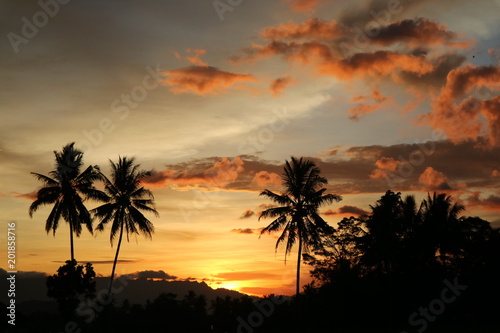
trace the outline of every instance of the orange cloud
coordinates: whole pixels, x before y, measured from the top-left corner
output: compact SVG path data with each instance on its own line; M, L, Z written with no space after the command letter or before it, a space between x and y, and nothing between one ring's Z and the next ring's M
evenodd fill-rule
M235 181L240 173L244 170L243 166L244 162L240 157L236 157L232 160L224 157L221 161L217 162L211 167L202 171L185 171L165 170L154 173L147 181L147 184L154 186L165 186L173 185L181 187L194 186L198 186L217 187L222 188L228 184Z
M190 53L194 53L194 55L192 56L186 56L186 59L192 63L194 65L208 67L208 64L201 60L202 59L198 58L206 53L206 50L201 49L197 49L191 50L192 49L187 49L187 52Z
M288 76L284 77L278 78L272 81L270 85L270 89L274 96L276 97L280 95L281 93L286 87L294 82L293 78L291 76Z
M319 1L317 0L285 0L286 3L289 4L292 9L293 10L299 12L311 12L315 10L319 3Z
M252 183L260 187L264 187L268 185L276 186L277 187L281 185L281 176L275 173L264 171L258 171L260 172L256 173L253 179Z
M500 73L500 66L476 66L469 64L467 66L451 70L448 75L446 84L433 104L433 109L424 119L428 120L433 127L443 129L450 140L455 143L459 143L469 139L476 140L483 132L483 124L480 118L481 113L486 118L488 128L487 135L491 145L499 145L499 119L497 115L499 108L499 101L498 96L493 96L492 92L485 88L499 91Z
M500 96L497 96L491 99L486 100L481 103L481 112L485 119L486 119L489 131L488 139L489 139L489 147L500 146Z
M265 38L274 40L278 38L295 39L309 38L320 39L325 39L329 40L339 38L348 33L348 29L334 20L330 22L322 21L316 18L311 18L299 24L294 23L282 24L275 27L270 27L266 28L261 31L261 36Z
M389 101L396 102L390 97L386 97L382 96L378 90L373 90L371 96L358 96L351 99L351 102L362 102L349 110L349 118L353 120L359 120L360 117L366 114L373 113ZM367 104L363 102L367 100L372 100L376 103L372 104Z
M34 192L27 193L11 192L9 193L15 196L15 197L24 198L29 200L33 200L37 199L37 191L32 191Z
M423 184L429 187L429 189L439 189L443 190L446 189L450 189L449 182L448 178L441 172L438 171L431 167L427 167L424 171L419 177L418 181Z
M186 59L193 65L206 67L209 65L208 64L201 60L200 57L201 56L206 54L206 50L202 49L187 49L186 52L194 55L183 57ZM180 59L184 58L177 52L174 53L174 54L176 58Z
M254 82L259 81L252 75L227 72L211 66L193 66L176 70L171 70L166 72L167 77L164 82L171 86L170 90L174 93L193 93L201 95L212 94L219 94L236 83L243 82Z
M394 159L395 158L389 157L382 157L382 158L376 161L375 164L377 168L369 175L369 178L374 179L383 179L388 177L388 173L391 173L395 171L401 162Z

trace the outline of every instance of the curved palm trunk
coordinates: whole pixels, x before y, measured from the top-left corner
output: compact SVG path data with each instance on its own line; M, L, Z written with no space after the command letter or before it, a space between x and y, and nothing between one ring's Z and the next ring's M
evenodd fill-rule
M124 226L122 222L121 226L118 244L117 243L117 248L116 252L112 269L111 278L110 280L108 293L110 296L110 298L112 298L112 294L111 291L114 278L115 270L118 257L122 239Z
M299 243L298 254L297 267L296 286L296 295L297 297L300 292L300 269L301 261L302 243L302 239L299 235Z

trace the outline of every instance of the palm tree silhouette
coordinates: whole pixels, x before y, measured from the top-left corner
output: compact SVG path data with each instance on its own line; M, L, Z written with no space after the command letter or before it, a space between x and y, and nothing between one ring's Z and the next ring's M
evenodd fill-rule
M279 245L286 240L285 260L290 253L294 244L298 239L298 252L296 286L296 296L300 290L300 268L302 251L308 252L310 247L314 249L320 249L323 243L322 236L333 232L333 228L327 224L319 214L318 209L322 205L341 200L341 196L333 194L323 194L327 190L322 186L327 183L326 178L320 176L320 170L312 161L301 158L291 157L291 161L286 161L282 177L285 189L284 194L278 194L266 189L260 195L267 197L280 206L267 209L260 214L259 218L276 218L270 224L261 231L261 235L266 232L283 231L276 243L276 252Z
M112 169L112 181L101 174L103 180L105 184L105 191L109 196L109 202L90 211L101 222L97 225L96 230L103 231L106 224L111 221L110 241L112 246L114 239L118 233L118 242L110 279L109 290L110 295L124 230L129 240L129 234L137 234L141 233L151 238L154 228L153 224L143 215L141 211L154 213L155 217L159 215L155 208L154 199L152 192L145 188L141 184L145 177L150 175L151 171L138 171L140 164L134 164L134 158L120 157L118 163L110 161Z
M44 185L37 191L37 197L29 208L29 214L32 218L34 213L40 206L54 204L53 208L46 221L45 229L48 234L51 229L54 235L59 225L59 221L61 217L69 224L70 234L70 244L71 260L74 261L74 252L73 233L79 238L82 228L83 223L92 234L92 219L87 209L84 204L85 199L92 199L102 201L106 201L107 197L105 193L97 189L93 186L93 182L101 177L98 166L90 166L80 173L80 170L83 164L83 152L75 149L74 142L66 145L60 152L54 151L56 162L56 170L50 171L48 176L32 172L32 174Z
M452 197L448 196L444 193L438 194L434 191L433 197L429 194L422 204L422 215L425 231L428 236L427 243L430 254L435 256L439 251L439 258L442 264L446 264L447 255L454 251L455 246L453 244L456 234L459 230L458 223L458 215L465 210L465 206L461 204L452 201Z

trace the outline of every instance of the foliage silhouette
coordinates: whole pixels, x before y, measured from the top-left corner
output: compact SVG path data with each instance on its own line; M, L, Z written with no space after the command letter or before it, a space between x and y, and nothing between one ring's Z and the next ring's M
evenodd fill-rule
M143 215L141 211L153 213L155 216L159 216L154 204L154 198L152 192L142 186L142 181L151 174L150 171L139 171L140 164L134 164L135 158L120 157L117 163L110 161L112 170L111 181L101 173L101 177L105 184L105 191L108 196L105 204L96 208L91 211L100 222L96 228L99 231L103 231L106 224L111 222L110 239L111 245L118 233L118 242L112 269L109 287L109 294L111 294L111 290L123 235L125 230L128 241L130 234L137 234L141 233L151 238L154 228L153 224Z
M442 297L445 280L458 282L467 287L439 316L435 316L426 329L425 333L467 333L471 332L498 333L498 317L500 293L500 229L492 227L489 222L477 217L459 216L449 212L456 211L452 199L444 195L448 213L440 215L452 219L441 236L442 242L422 243L431 227L427 223L443 223L425 219L427 208L424 204L417 205L414 198L389 191L373 205L369 215L343 219L332 234L322 234L324 247L308 257L314 282L306 286L303 293L291 298L287 297L266 314L254 304L256 299L251 297L233 298L215 298L208 306L204 296L190 293L180 298L173 294L163 294L145 304L131 304L125 300L121 305L112 304L104 308L88 326L80 325L82 332L218 332L248 332L238 324L244 319L255 333L280 332L335 332L350 333L415 332L423 328L409 323L409 316ZM50 315L31 314L26 316L19 310L19 323L26 332L53 331L56 320ZM388 251L381 240L389 240L385 245L398 254L390 254L389 261L383 257ZM444 261L440 249L440 244L453 244L446 247ZM384 232L397 233L398 237L388 237ZM440 194L433 195L429 198L439 198Z
M298 252L296 286L296 296L300 290L300 265L303 251L307 253L309 249L316 250L322 248L323 235L329 234L334 230L323 220L318 211L319 206L341 200L340 196L333 194L323 194L327 190L322 186L327 183L326 178L320 176L320 170L312 161L291 157L291 161L286 161L282 178L285 189L284 194L278 194L266 189L260 195L267 197L280 206L266 209L260 214L259 218L275 218L269 225L262 230L261 234L268 232L283 231L276 244L276 251L280 243L286 242L285 257L290 253L294 244L298 240Z
M48 291L47 296L56 299L61 314L64 321L72 320L75 316L75 310L81 301L90 299L95 297L95 273L91 263L83 265L77 265L77 260L68 260L65 265L59 267L57 274L47 277L46 283Z
M70 249L71 261L74 261L74 254L73 233L79 238L82 228L83 223L92 234L92 219L87 209L84 204L84 200L88 199L92 199L100 201L106 201L107 197L104 193L93 186L93 182L99 179L100 175L98 166L90 166L80 173L83 163L83 153L74 147L74 143L70 143L63 147L61 152L54 151L56 161L55 170L49 172L49 176L31 172L43 185L37 192L37 197L29 208L29 215L33 218L33 213L37 211L40 206L54 204L53 208L46 221L45 229L48 234L52 229L54 235L59 225L59 221L61 217L69 224L70 236Z

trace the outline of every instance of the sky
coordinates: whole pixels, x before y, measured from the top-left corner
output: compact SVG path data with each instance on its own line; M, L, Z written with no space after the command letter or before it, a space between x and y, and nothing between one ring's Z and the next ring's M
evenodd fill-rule
M69 228L63 222L54 236L43 229L51 207L38 210L31 219L27 211L40 185L29 172L48 174L54 167L54 151L73 141L84 153L84 165L97 165L109 176L109 160L117 161L119 156L134 156L142 169L154 171L146 184L153 192L160 217L149 216L156 228L152 239L134 235L121 248L117 274L140 274L157 278L190 279L251 294L294 294L296 250L285 260L283 247L275 251L276 234L258 236L270 220L258 220L259 213L272 203L258 194L265 189L280 191L283 165L291 156L301 156L314 161L328 180L327 191L343 196L343 201L320 208L323 218L333 226L344 217L363 215L389 189L415 195L418 200L435 191L446 193L467 206L466 216L479 216L500 228L500 1L369 0L365 1L309 0L235 0L133 1L129 0L87 1L50 0L32 1L1 0L0 7L0 179L1 243L5 245L8 222L16 222L17 270L53 274L69 256ZM92 262L98 275L109 276L114 253L108 230L92 235L85 231L75 242L75 258L80 262ZM309 267L302 266L303 283L309 282ZM88 201L89 210L99 204ZM8 258L3 246L1 258Z

